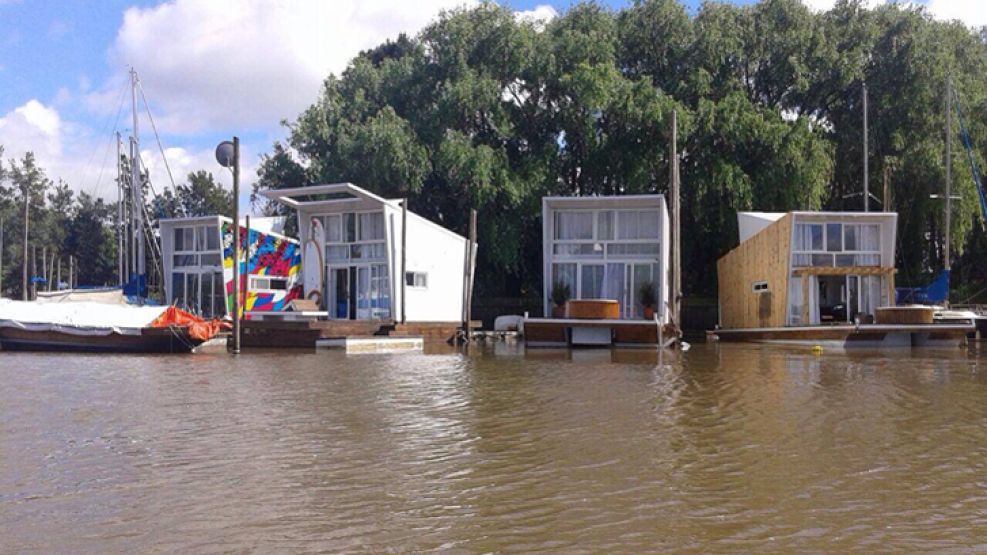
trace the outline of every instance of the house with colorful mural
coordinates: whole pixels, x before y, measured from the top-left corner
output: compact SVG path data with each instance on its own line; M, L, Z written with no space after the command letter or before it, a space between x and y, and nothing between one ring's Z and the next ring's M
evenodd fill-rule
M464 317L464 279L467 239L405 208L400 200L383 198L351 183L335 183L288 189L260 191L260 195L297 212L300 237L304 240L302 262L305 297L317 303L327 314L329 320L344 321L449 324L457 327Z
M159 220L164 272L165 297L167 302L208 317L220 317L228 314L232 305L233 279L233 249L232 220L222 216L166 219ZM301 296L302 288L300 281L301 251L298 242L277 232L280 228L278 218L252 218L249 231L242 220L239 228L241 247L239 267L242 290L246 291L244 307L246 311L283 311L290 301Z

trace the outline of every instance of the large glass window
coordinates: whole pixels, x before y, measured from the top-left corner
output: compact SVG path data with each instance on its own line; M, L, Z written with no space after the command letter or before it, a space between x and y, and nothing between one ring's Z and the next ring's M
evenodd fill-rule
M569 286L570 294L574 295L577 291L576 286L576 263L556 263L552 265L552 280L551 287L554 287L556 282L560 282Z
M570 240L593 239L593 212L582 212L560 211L555 213L555 238L558 240Z
M604 266L601 264L583 264L581 267L581 277L580 298L585 299L598 299L603 297Z
M880 224L830 223L824 224L806 223L796 225L795 229L793 251L793 265L798 266L846 267L853 266L879 266L881 262L880 241Z
M836 223L826 224L826 235L827 251L832 252L838 252L843 250L842 243L842 224Z

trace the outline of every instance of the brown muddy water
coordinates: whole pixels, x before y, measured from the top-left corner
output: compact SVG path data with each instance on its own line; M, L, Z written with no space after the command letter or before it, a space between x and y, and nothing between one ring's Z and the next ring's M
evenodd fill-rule
M736 345L696 345L688 353L662 356L642 351L524 352L512 346L470 353L347 356L333 351L156 357L0 354L0 548L1 552L86 553L129 552L696 552L987 552L987 361L975 348L850 354Z

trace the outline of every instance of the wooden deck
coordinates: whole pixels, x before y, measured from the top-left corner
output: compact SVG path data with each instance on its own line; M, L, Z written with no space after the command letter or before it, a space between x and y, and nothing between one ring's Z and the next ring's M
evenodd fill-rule
M739 342L770 343L813 346L820 345L845 348L860 347L958 346L965 344L969 332L975 330L972 323L962 324L890 324L800 326L767 328L723 329L709 331L708 336L721 341Z
M246 320L242 321L241 345L245 347L262 348L315 348L318 340L377 337L412 338L421 338L427 343L446 342L454 339L461 326L460 322L410 322L403 324L388 320ZM481 322L473 322L473 328L479 327Z
M602 319L547 318L525 318L523 322L525 345L529 347L609 346L652 346L658 344L658 323L650 320Z

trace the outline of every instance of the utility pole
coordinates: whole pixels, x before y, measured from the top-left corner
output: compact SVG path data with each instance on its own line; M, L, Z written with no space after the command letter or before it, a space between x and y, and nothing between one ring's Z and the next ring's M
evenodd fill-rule
M69 289L71 290L75 288L75 275L74 258L71 254L69 257L69 276L68 281Z
M869 170L868 166L869 162L868 121L868 89L865 81L862 86L863 108L863 192L864 212L869 212Z
M891 200L889 176L890 174L890 168L887 157L884 158L883 179L883 212L891 212Z
M946 178L945 189L945 203L944 250L944 268L947 272L951 269L950 262L950 241L951 219L951 204L952 200L951 189L951 93L952 86L951 76L947 74L946 81L945 112L946 117L945 124L946 145L945 152L945 174Z
M242 300L239 293L241 289L239 271L241 247L239 229L239 182L240 174L239 170L240 160L239 138L234 135L233 140L233 238L233 256L234 304L234 316L233 320L234 330L234 353L239 353L241 349L241 328L240 307Z
M26 301L29 300L28 278L28 268L29 254L28 250L29 236L29 206L30 194L28 185L26 182L22 185L23 205L23 235L22 239L23 243L22 256L22 300Z
M677 110L672 110L672 117L670 171L670 183L672 222L672 239L671 248L672 252L671 295L671 313L672 319L676 326L680 325L681 275L681 265L680 254L681 242L679 174L677 146Z

